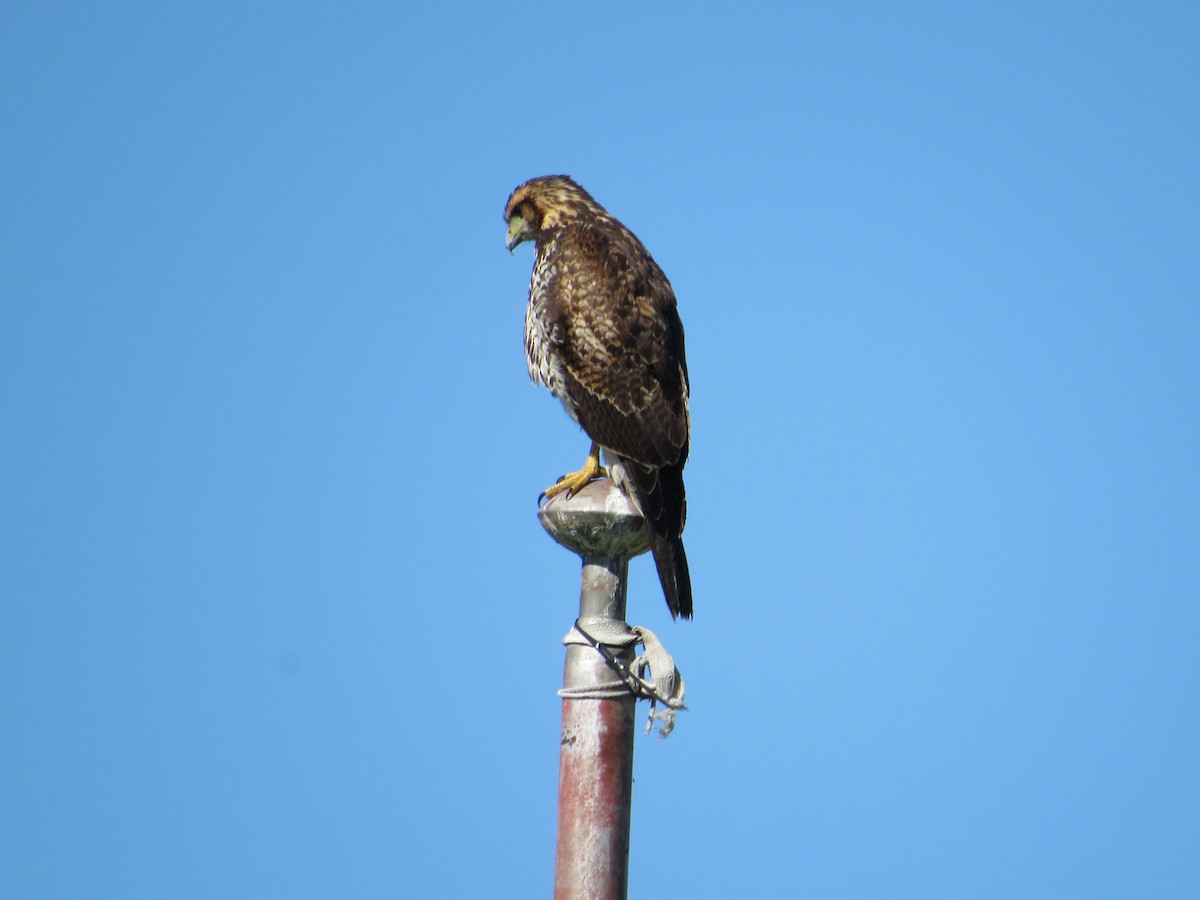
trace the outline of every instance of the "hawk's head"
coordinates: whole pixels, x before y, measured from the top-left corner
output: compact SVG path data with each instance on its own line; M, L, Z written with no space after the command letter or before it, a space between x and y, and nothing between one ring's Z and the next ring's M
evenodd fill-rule
M510 252L518 245L527 240L537 240L543 232L556 228L586 215L606 216L606 212L588 193L567 175L554 175L535 178L520 185L511 194L506 205L505 219L508 224L506 247Z

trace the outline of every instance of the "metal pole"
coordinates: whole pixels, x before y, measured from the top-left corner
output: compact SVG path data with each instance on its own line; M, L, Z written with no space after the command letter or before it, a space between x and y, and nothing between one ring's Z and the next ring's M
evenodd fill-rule
M606 699L564 698L561 735L555 891L556 900L622 900L627 896L634 729L636 699L625 691ZM539 520L555 540L583 557L579 622L589 633L605 633L616 626L625 630L627 572L629 559L649 549L643 519L613 482L600 479L569 498L555 497L539 513ZM612 682L618 678L599 651L588 645L572 643L567 646L563 689L585 688ZM634 658L633 646L606 648L627 664Z

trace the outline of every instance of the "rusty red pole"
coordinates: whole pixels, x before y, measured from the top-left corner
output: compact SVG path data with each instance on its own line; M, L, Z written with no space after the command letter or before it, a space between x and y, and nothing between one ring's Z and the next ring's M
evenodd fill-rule
M557 843L554 896L559 900L622 900L627 896L634 729L636 698L619 688L604 699L564 697L560 757ZM543 525L555 540L583 557L579 625L590 634L610 634L615 630L626 631L626 581L629 559L648 550L643 520L621 491L606 479L590 484L570 498L555 497L538 513ZM565 693L620 681L599 651L585 643L568 643L564 673ZM608 652L628 664L634 657L633 645L607 647Z

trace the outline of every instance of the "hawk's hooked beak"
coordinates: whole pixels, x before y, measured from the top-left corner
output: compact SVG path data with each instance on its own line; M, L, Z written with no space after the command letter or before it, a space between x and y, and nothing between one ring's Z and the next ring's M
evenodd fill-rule
M520 215L513 215L510 220L505 242L506 249L511 253L521 243L528 238L525 221Z

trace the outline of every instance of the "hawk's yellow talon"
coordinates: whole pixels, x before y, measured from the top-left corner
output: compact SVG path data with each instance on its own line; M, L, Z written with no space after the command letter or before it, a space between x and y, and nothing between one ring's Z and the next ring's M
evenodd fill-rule
M598 445L593 443L585 464L580 470L564 475L553 485L547 488L542 494L540 499L548 500L565 491L568 499L592 481L598 479L608 477L608 471L600 465L599 455L601 450Z

